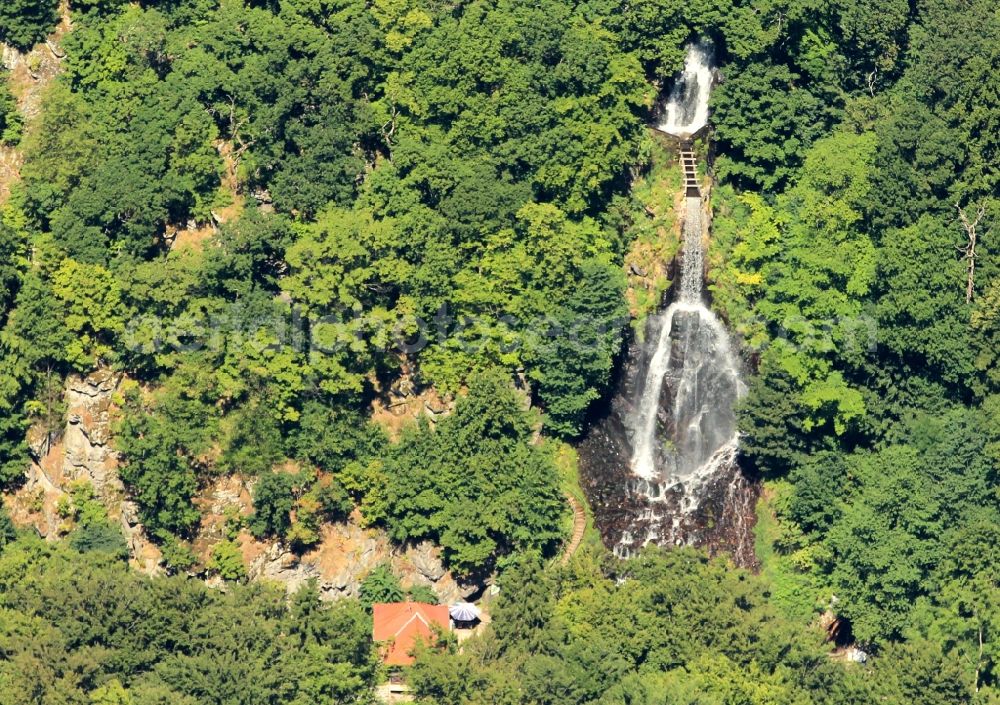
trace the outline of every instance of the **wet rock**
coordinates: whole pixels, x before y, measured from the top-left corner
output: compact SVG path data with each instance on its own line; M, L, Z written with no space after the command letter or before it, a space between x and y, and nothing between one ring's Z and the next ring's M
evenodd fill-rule
M696 511L689 511L686 504L688 498L683 487L661 488L638 487L630 468L633 449L628 419L634 417L635 401L640 398L651 356L650 348L633 335L617 371L613 394L596 410L588 433L578 444L581 482L594 512L595 522L605 545L610 549L633 551L641 547L644 539L652 533L658 536L660 545L693 545L705 548L711 553L728 553L738 565L755 569L757 562L753 550L753 530L759 483L743 471L736 459L698 487L699 503ZM661 435L669 435L671 420L668 410L677 392L668 381L661 393L661 408L657 422ZM655 340L659 334L657 317L650 317L642 340ZM653 502L645 494L658 495Z

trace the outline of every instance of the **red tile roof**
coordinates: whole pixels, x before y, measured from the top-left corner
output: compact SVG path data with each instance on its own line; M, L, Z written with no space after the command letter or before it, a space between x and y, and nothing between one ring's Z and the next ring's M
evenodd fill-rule
M391 665L410 665L415 660L410 654L417 640L421 639L428 644L434 639L432 625L437 625L447 632L449 628L449 612L447 606L413 602L401 603L377 603L373 605L373 639L379 642L390 642L384 653L384 663Z

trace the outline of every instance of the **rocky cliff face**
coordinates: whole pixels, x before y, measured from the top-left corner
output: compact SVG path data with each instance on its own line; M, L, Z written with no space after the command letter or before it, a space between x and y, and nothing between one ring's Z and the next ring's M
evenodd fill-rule
M442 603L450 603L471 596L480 586L460 584L443 566L438 548L429 542L400 546L394 545L384 531L362 527L355 516L347 523L324 526L321 541L316 548L300 557L277 544L272 544L248 564L251 579L276 580L284 584L290 593L310 579L316 579L323 599L359 596L362 579L379 566L387 563L395 575L399 576L403 587L407 589L420 585L431 587Z
M639 548L650 527L656 528L659 535L673 538L673 543L699 546L714 554L729 554L737 565L753 569L758 566L753 547L753 528L756 520L755 507L759 491L759 482L745 473L735 461L702 487L702 496L697 511L686 511L683 506L684 495L669 494L654 504L638 490L631 469L632 445L626 420L634 414L633 402L639 381L645 378L649 363L649 350L633 336L618 372L613 395L595 412L590 430L578 446L581 482L595 515L595 521L605 545L611 550L621 546L629 536L639 537L639 541L627 547L633 551ZM671 392L665 384L663 409L670 408ZM670 417L664 414L659 423L665 428L669 427ZM645 340L652 334L647 330Z
M66 408L66 421L59 433L51 434L38 425L29 429L28 438L32 459L24 484L10 499L9 503L14 520L23 525L31 525L45 538L54 540L65 532L64 520L58 512L59 499L68 494L69 484L78 481L89 482L108 511L109 518L120 522L133 560L138 568L151 573L159 571L160 554L155 546L148 541L139 522L135 504L126 498L125 491L117 472L118 459L111 442L111 426L114 394L122 381L121 374L100 368L87 376L71 375L66 380L63 397Z
M123 487L117 473L117 458L111 446L110 414L113 395L121 381L121 375L106 371L97 371L84 378L73 375L67 379L64 397L67 407L66 424L62 439L63 451L63 476L70 480L86 479L93 485L97 495L103 499L111 499L123 496Z
M384 530L364 526L360 513L355 511L345 522L323 525L319 542L301 556L279 541L260 541L244 530L239 533L237 539L250 580L267 580L282 583L290 594L310 580L316 579L322 598L358 597L362 580L373 570L382 565L388 565L406 589L419 585L430 587L444 603L455 601L474 593L481 586L460 584L446 569L441 559L440 549L429 542L401 546L391 541ZM236 475L217 478L194 499L203 518L193 544L194 552L202 566L207 564L213 547L224 538L228 513L235 512L245 517L252 513L252 486ZM222 584L217 578L208 577L209 584Z
M48 87L62 70L62 64L65 54L60 44L71 27L67 3L61 3L60 8L61 21L45 42L37 45L24 54L0 41L0 66L9 71L9 83L17 100L19 110L25 121L25 127L30 128L40 117L42 99ZM0 145L0 205L10 197L11 188L20 178L20 170L23 163L23 154L16 146Z
M112 519L120 522L135 567L151 575L162 571L160 551L147 539L134 502L129 500L118 474L118 456L113 447L112 430L115 393L123 380L121 374L99 369L87 376L71 375L66 382L63 399L66 406L66 422L57 434L48 434L39 424L29 431L28 439L33 459L26 475L26 483L6 501L17 524L33 526L43 537L54 541L66 533L67 525L58 511L59 501L68 494L71 483L81 481L90 483ZM395 545L383 530L364 527L358 514L354 514L347 522L323 526L320 542L311 551L299 556L278 541L261 542L243 531L238 538L250 579L280 581L290 593L312 578L317 580L324 599L359 595L361 582L374 568L387 563L407 588L422 584L432 588L442 601L451 602L473 594L480 586L459 584L443 565L438 547L428 542L404 546ZM203 566L207 562L213 546L224 538L225 514L234 509L243 517L252 513L251 487L239 476L220 477L204 488L194 500L203 518L193 547Z

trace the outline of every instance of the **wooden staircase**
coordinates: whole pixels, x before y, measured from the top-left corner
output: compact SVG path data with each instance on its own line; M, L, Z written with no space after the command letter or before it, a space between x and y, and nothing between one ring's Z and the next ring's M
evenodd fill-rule
M685 142L680 144L680 159L683 173L685 192L686 196L691 197L700 197L700 191L697 170L697 159L690 142Z

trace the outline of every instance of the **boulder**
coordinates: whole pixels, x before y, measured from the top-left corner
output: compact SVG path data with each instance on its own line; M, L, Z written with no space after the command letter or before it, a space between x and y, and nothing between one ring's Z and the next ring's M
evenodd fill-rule
M0 42L0 64L6 69L12 71L23 61L23 54L13 47Z
M407 549L405 556L410 561L417 572L431 582L438 582L447 572L439 556L439 549L428 541L423 541Z

